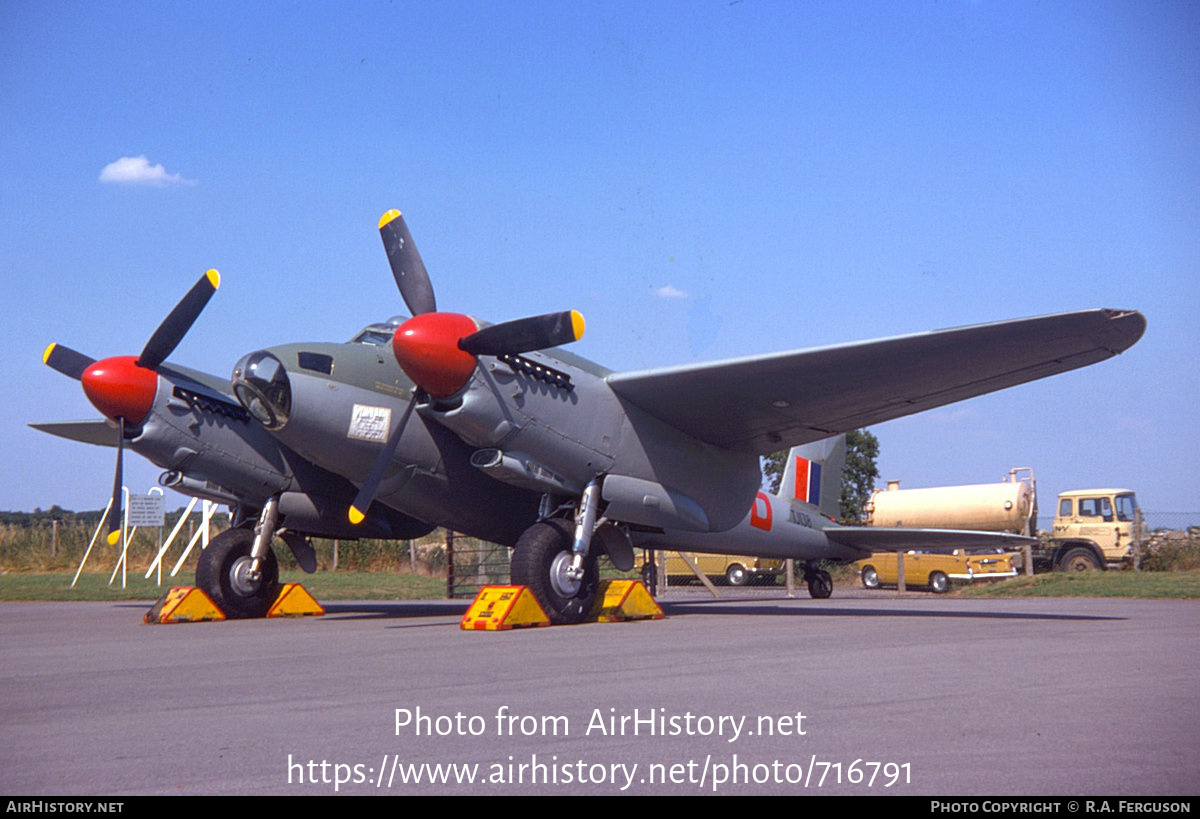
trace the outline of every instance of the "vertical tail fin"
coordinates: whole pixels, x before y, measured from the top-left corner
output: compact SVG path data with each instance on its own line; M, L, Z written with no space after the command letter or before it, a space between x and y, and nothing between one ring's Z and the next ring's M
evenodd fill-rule
M777 496L791 502L800 501L817 507L825 517L837 518L839 514L842 473L845 465L846 435L840 435L793 448L789 451L781 483Z

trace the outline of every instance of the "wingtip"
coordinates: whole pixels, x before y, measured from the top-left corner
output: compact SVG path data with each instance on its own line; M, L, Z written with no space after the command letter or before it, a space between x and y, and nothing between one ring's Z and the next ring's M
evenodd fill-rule
M1147 327L1146 317L1140 311L1128 309L1117 309L1105 308L1104 312L1119 334L1119 339L1114 343L1113 348L1115 352L1120 353L1132 346L1141 339Z

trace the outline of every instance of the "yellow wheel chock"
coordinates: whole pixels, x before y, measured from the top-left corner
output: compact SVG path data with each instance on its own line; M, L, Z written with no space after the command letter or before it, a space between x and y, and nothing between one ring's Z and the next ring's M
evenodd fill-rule
M300 583L284 583L281 588L279 594L266 615L267 618L278 617L313 616L321 616L325 615L325 610L316 600Z
M616 622L647 619L664 619L665 615L660 607L650 594L642 582L638 580L609 580L601 583L596 599L587 619L598 622Z
M173 587L166 592L143 617L143 622L147 624L161 624L185 622L214 621L226 620L225 616L204 592L197 587Z
M460 629L494 631L550 625L550 620L528 587L518 585L498 586L484 586L460 622ZM647 619L663 619L665 615L640 580L610 580L601 582L594 605L583 622L616 622Z
M198 587L173 587L165 593L143 617L143 622L147 624L162 624L186 622L219 621L227 619L217 605ZM265 617L270 618L304 616L320 616L325 613L324 609L300 583L284 583L278 595Z
M464 630L509 630L515 628L550 626L550 620L532 592L524 585L494 585L483 587L460 622L460 628Z

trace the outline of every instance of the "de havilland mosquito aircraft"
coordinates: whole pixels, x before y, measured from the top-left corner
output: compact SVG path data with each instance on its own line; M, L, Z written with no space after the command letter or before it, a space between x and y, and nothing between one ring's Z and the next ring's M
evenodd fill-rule
M165 362L217 288L219 276L209 270L166 318L138 356L96 360L54 343L45 350L45 364L82 382L89 400L108 420L34 425L48 433L119 447L113 497L119 507L122 452L126 444L165 470L159 481L181 492L230 504L233 526L203 550L196 581L230 617L262 616L278 593L278 568L270 543L279 535L307 571L316 565L309 536L414 538L440 526L512 547L511 582L530 587L555 622L576 622L586 614L598 585L597 559L605 554L619 570L632 568L634 548L655 547L797 559L814 597L828 596L832 585L817 561L851 561L880 546L1004 543L1004 535L837 526L818 497L838 470L826 464L824 481L816 476L829 453L811 451L841 433L1098 362L1126 350L1142 336L1146 319L1133 310L1096 309L719 361L617 374L558 348L583 336L583 318L573 310L494 324L437 309L432 283L401 214L392 209L378 223L394 278L411 316L369 326L350 342L290 344L250 353L236 363L230 382ZM800 446L789 459L787 478L778 496L760 493L760 455Z

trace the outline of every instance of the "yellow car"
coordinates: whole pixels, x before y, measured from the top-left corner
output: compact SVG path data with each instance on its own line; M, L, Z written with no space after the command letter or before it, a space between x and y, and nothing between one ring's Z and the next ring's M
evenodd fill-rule
M1012 556L999 550L983 553L967 554L962 550L955 550L952 554L932 553L914 550L904 553L905 586L926 586L936 593L943 593L949 590L951 580L971 580L1013 577L1017 575ZM898 584L898 558L896 552L876 552L869 557L856 562L863 586L869 589Z
M738 555L712 554L687 552L688 556L706 576L715 581L723 580L730 586L741 586L756 582L773 583L776 575L784 571L785 564L784 560L763 559ZM678 582L695 578L695 574L677 552L666 552L666 569L669 581ZM647 586L653 589L654 567L643 559L638 567Z

